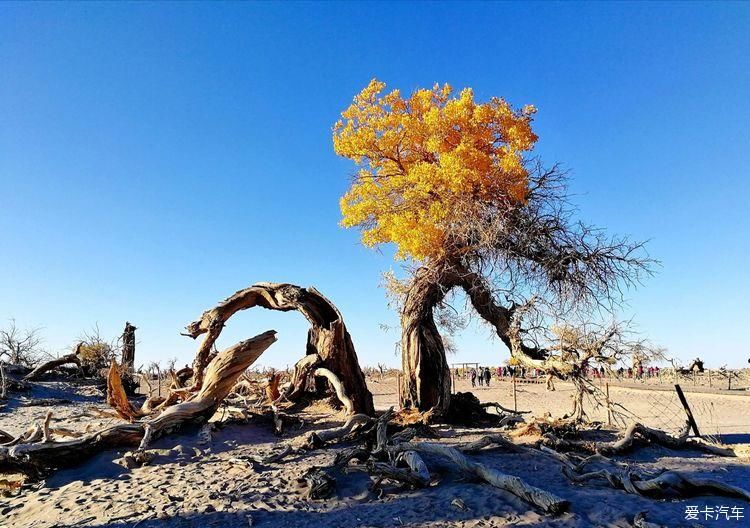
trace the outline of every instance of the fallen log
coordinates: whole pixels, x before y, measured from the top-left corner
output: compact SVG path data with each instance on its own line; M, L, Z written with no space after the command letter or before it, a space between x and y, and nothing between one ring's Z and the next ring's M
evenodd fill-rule
M305 443L308 449L316 449L334 440L340 439L352 433L358 427L370 424L375 420L371 417L363 414L356 414L349 417L345 423L341 426L324 430L309 433L306 438Z
M564 465L563 472L572 482L580 483L596 479L600 479L609 484L612 488L624 490L632 494L636 494L660 499L674 497L687 497L699 495L712 495L743 499L750 502L750 492L741 488L724 483L717 480L689 476L677 471L667 471L655 477L645 479L638 475L629 471L611 471L603 469L582 474L576 474Z
M80 351L83 343L79 343L73 353L61 357L57 359L51 360L37 367L24 377L24 380L29 381L37 381L44 373L66 364L75 364L79 369L81 366Z
M705 494L745 499L750 503L750 492L738 487L727 484L716 480L686 475L678 471L665 471L658 475L650 477L639 474L627 465L616 463L600 454L587 457L577 463L573 462L570 457L541 445L540 450L554 458L562 464L563 474L574 483L581 483L593 480L601 480L614 489L620 489L632 494L645 496L653 498L685 497ZM611 467L611 469L601 469L583 473L586 466L594 462L599 462Z
M606 455L622 454L631 450L638 445L639 440L646 444L657 444L672 449L695 449L721 456L736 456L733 450L729 448L708 443L702 440L692 439L687 436L687 428L678 436L672 436L663 431L651 428L636 422L630 425L621 439L617 441L597 446L597 452Z
M569 507L569 502L546 491L529 485L517 476L508 475L488 466L470 460L457 449L452 447L434 443L408 442L386 447L390 454L394 454L405 451L414 451L439 456L450 460L460 471L476 477L493 486L508 492L531 504L546 513L555 515L564 512Z
M204 423L211 417L234 385L239 376L276 340L274 331L268 331L253 338L238 343L218 354L208 366L202 388L191 400L169 407L158 416L145 421L125 424L119 424L69 441L21 444L10 447L0 446L0 471L16 470L33 477L38 477L56 468L78 463L102 450L126 446L139 446L148 432L153 440L186 426Z

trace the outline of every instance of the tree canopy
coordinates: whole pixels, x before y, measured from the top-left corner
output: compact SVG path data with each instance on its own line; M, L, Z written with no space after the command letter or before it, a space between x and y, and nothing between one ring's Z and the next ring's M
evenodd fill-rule
M528 199L529 177L523 154L532 150L537 139L532 129L533 105L516 111L503 99L494 97L484 104L476 102L471 88L465 88L456 96L448 84L436 85L431 89L418 89L407 99L396 89L384 94L386 84L374 79L355 98L334 127L334 147L337 154L353 160L359 168L351 188L341 199L342 223L345 227L361 227L363 244L371 247L383 243L395 243L398 258L425 261L439 259L454 251L464 251L466 244L452 244L450 227L460 215L476 216L489 208L506 209L510 206L522 204Z

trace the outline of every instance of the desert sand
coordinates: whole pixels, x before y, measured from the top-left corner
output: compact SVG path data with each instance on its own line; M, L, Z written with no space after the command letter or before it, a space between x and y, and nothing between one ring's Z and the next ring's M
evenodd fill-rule
M434 482L426 489L399 491L392 489L381 497L367 489L371 479L366 473L354 471L339 476L334 496L324 501L309 500L296 481L308 467L329 465L342 444L287 458L279 463L264 464L255 461L280 449L281 444L309 430L331 427L344 421L344 416L322 405L305 411L305 427L287 432L281 439L273 435L269 425L254 422L221 426L222 410L213 418L217 425L209 440L193 431L168 436L154 443L156 457L149 465L128 469L117 463L123 452L107 451L74 467L54 472L47 480L31 485L12 496L0 498L0 527L8 527L198 527L221 526L302 527L468 527L493 526L630 527L637 512L646 512L647 520L668 527L712 525L747 527L748 519L707 522L684 519L687 506L741 508L750 520L750 505L736 499L701 496L685 500L657 501L594 485L578 486L566 480L558 463L539 454L487 451L472 457L571 501L570 512L554 517L537 512L512 495L484 484L467 481L438 459L425 457ZM77 430L94 429L119 420L100 413L109 412L98 391L90 386L73 387L65 382L38 383L32 392L10 400L0 412L0 429L16 435L52 410L53 425ZM693 451L676 452L660 447L649 447L622 458L640 469L660 468L677 469L693 476L703 475L745 488L750 480L750 465L745 458L721 458ZM747 394L709 394L687 393L699 425L726 434L725 441L746 443L750 425ZM571 388L558 382L556 392L546 392L542 384L519 384L518 408L540 415L548 411L559 416L569 409ZM658 421L648 387L610 387L611 397L640 417ZM397 404L395 378L367 379L379 411ZM442 443L451 444L479 438L489 430L442 426L435 427ZM511 383L495 381L492 386L473 389L481 401L498 401L512 407ZM61 403L45 406L24 404L39 398L62 399ZM592 419L606 419L604 410L587 409ZM455 388L466 391L470 382L458 380ZM451 503L460 498L465 510Z

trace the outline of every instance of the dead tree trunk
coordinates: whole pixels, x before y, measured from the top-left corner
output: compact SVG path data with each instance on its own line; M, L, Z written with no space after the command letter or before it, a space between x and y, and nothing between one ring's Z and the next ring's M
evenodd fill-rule
M74 364L81 368L81 362L79 353L82 345L79 343L76 348L75 352L47 362L37 367L23 378L27 381L34 381L40 378L43 374L60 366L67 364Z
M258 306L271 310L286 311L298 311L304 315L311 325L308 334L306 352L308 356L316 354L321 362L318 366L330 370L342 382L346 394L353 402L355 413L374 414L374 407L371 394L367 388L364 375L361 370L353 343L338 309L315 288L304 288L290 284L258 283L250 287L239 291L215 307L204 312L200 318L187 326L187 335L196 339L201 334L207 334L199 349L193 366L195 387L200 387L205 367L211 359L211 350L226 321L238 311ZM290 393L298 393L296 385L306 381L301 379L292 379L294 388Z
M133 371L135 362L135 333L136 327L128 322L126 322L122 337L122 347L121 366L131 372Z
M169 407L157 417L145 421L125 424L119 424L70 441L27 443L6 447L0 446L0 471L15 470L34 476L38 476L56 468L78 463L102 450L124 446L138 446L145 448L148 441L170 433L186 425L203 423L211 417L244 371L276 340L274 331L268 331L253 338L238 343L218 354L206 369L204 381L201 389L191 400Z
M433 309L442 300L446 292L438 280L430 273L422 269L417 271L404 301L401 315L402 337L402 366L404 378L401 388L402 405L406 408L414 408L420 411L441 415L447 410L450 403L450 373L446 359L444 345L434 319Z

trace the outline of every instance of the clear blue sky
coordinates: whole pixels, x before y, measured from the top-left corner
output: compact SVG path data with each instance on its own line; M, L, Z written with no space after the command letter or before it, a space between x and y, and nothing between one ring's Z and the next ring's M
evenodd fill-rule
M362 249L356 232L339 229L338 201L353 167L332 153L331 126L354 95L374 76L405 91L439 82L473 87L479 99L499 94L516 105L536 104L540 156L570 167L581 216L614 232L649 240L649 252L663 262L658 274L630 297L630 308L643 333L685 360L700 354L710 366L745 365L750 352L746 331L750 322L748 159L750 144L750 5L737 3L531 4L389 4L1 3L0 18L0 321L14 316L20 325L45 327L46 345L55 352L71 344L79 333L97 322L106 336L118 335L126 319L138 325L139 357L191 359L197 344L178 335L183 326L225 296L256 281L282 281L318 287L342 309L363 363L399 363L392 347L399 335L380 331L379 323L398 324L378 286L380 272L394 266L389 253ZM303 354L306 326L301 316L255 310L233 318L219 344L225 345L274 327L280 339L261 360L266 365L289 365ZM508 354L483 328L471 327L459 336L456 360L499 364Z

